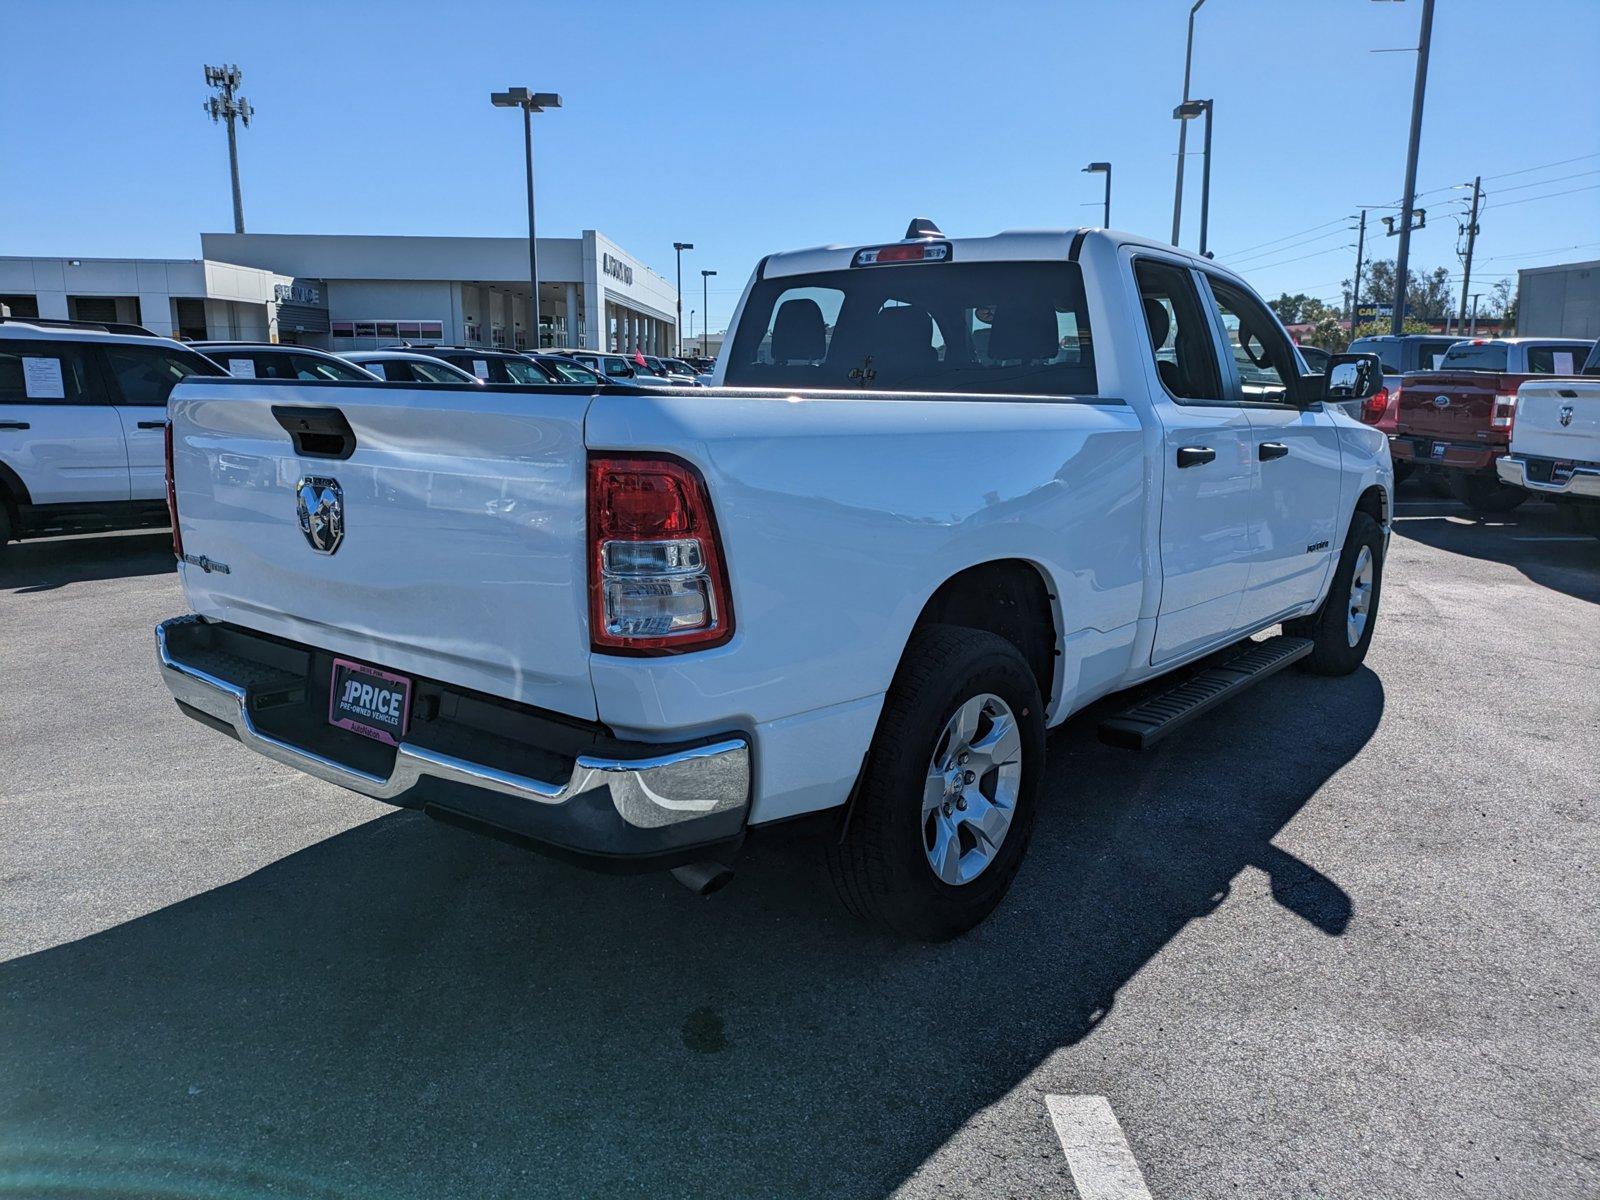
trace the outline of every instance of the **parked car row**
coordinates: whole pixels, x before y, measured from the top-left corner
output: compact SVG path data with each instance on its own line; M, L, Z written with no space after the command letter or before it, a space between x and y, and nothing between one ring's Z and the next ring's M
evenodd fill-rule
M182 343L127 325L0 317L0 545L19 537L160 525L167 519L163 444L167 399L177 381L189 375L287 381L482 386L489 384L597 387L605 385L694 386L699 382L688 363L646 358L644 367L629 364L626 356L579 351L524 353L482 347L422 344L335 353L299 345L216 340Z
M1576 377L1593 363L1597 343L1584 339L1524 337L1450 339L1432 335L1356 339L1350 351L1378 353L1385 369L1384 388L1361 407L1360 418L1388 434L1397 480L1420 469L1442 490L1483 513L1508 511L1526 500L1533 490L1508 479L1498 464L1511 450L1523 386L1562 377ZM1542 491L1556 491L1546 478Z

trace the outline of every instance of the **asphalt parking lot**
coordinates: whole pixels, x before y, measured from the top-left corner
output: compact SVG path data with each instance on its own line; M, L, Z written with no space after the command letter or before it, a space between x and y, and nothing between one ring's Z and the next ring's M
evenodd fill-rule
M0 558L0 1122L0 1195L216 1197L753 1196L1078 1196L1045 1096L1105 1096L1154 1197L1592 1197L1600 1193L1600 836L1600 542L1574 533L1543 503L1486 522L1417 491L1403 492L1368 669L1341 680L1281 674L1141 756L1099 746L1092 712L1056 732L1036 841L1007 905L975 934L946 946L903 945L858 926L834 904L812 846L789 835L753 843L732 886L701 901L665 877L594 876L323 785L268 762L180 716L155 675L150 627L184 609L164 532L12 545Z

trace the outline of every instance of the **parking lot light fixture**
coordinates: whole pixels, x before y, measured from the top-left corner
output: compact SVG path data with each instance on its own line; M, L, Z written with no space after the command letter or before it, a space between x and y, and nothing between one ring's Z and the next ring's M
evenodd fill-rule
M491 92L491 103L498 108L522 108L524 114L526 182L528 217L529 266L531 319L533 347L538 349L540 336L539 307L539 283L535 226L533 151L531 128L531 113L562 107L562 99L558 93L535 93L524 87L513 87L501 92Z
M675 328L675 355L681 358L683 341L682 322L683 314L681 290L682 286L681 255L684 250L691 250L695 248L693 243L681 242L674 242L677 267L677 299L676 308L677 324Z
M1180 135L1178 147L1171 241L1174 246L1179 245L1180 237L1187 125L1180 123ZM1192 55L1194 38L1195 16L1207 0L1194 0L1188 19L1182 98L1185 103L1190 99Z
M1209 190L1211 167L1213 101L1209 99L1185 100L1173 110L1173 117L1183 123L1201 116L1205 117L1204 158L1202 189L1199 252L1202 256L1207 256L1209 205Z
M1105 177L1103 223L1105 228L1110 228L1110 210L1112 165L1108 162L1092 162L1082 169L1082 173L1103 173Z
M709 357L708 348L709 318L708 291L708 279L718 273L714 270L701 270L703 285L703 310L705 314L702 318L702 357Z

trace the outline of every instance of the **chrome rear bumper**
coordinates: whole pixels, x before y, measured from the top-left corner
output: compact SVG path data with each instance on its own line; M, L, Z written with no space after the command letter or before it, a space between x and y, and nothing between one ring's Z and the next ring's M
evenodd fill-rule
M231 672L225 664L189 662L175 642L206 622L191 614L160 623L155 630L160 671L168 689L180 704L228 727L241 743L260 754L322 780L382 801L420 807L442 807L538 840L566 846L578 852L621 856L662 850L662 838L675 843L674 827L713 829L719 834L742 829L750 798L750 750L742 735L656 754L647 744L633 744L639 755L578 755L566 780L537 779L403 740L395 750L392 769L385 775L372 774L262 730L252 713L248 662ZM520 801L545 812L522 829L502 803L475 807L471 798L486 795ZM625 828L620 838L600 838L600 844L581 844L585 835L593 842L596 829L594 807L601 802L615 813ZM562 810L582 817L566 837L558 819ZM640 846L630 845L626 830L641 831ZM448 785L443 801L433 796L441 785Z
M1570 495L1600 498L1600 468L1584 464L1574 465L1569 474L1558 480L1553 475L1549 481L1542 482L1531 477L1526 458L1507 454L1496 461L1496 469L1502 481L1534 491L1558 495Z

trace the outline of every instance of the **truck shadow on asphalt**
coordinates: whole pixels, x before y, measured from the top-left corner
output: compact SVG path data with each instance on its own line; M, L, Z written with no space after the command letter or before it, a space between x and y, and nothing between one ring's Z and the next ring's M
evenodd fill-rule
M1397 508L1393 534L1445 552L1510 565L1535 584L1590 603L1600 603L1600 539L1582 530L1571 513L1554 504L1531 501L1505 514L1476 516L1465 506L1449 500L1403 502Z
M171 532L165 529L152 531L132 531L102 535L82 535L0 545L0 593L30 594L54 590L75 583L163 574L175 571Z
M906 945L856 924L833 903L813 845L788 832L753 842L732 886L708 900L695 899L664 876L599 877L402 812L384 816L283 858L243 878L106 931L0 965L0 1177L96 1183L102 1194L188 1194L418 1196L879 1196L893 1190L987 1106L1001 1100L1053 1052L1087 1038L1114 1007L1119 990L1191 923L1213 914L1248 867L1267 873L1286 933L1303 918L1329 937L1345 931L1353 903L1337 883L1272 844L1275 836L1370 739L1385 707L1380 680L1366 669L1344 680L1278 675L1142 756L1099 745L1093 710L1052 735L1044 803L1030 855L1003 909L970 936L943 946ZM1041 1105L1038 1128L1017 1130L994 1153L1054 1153Z

